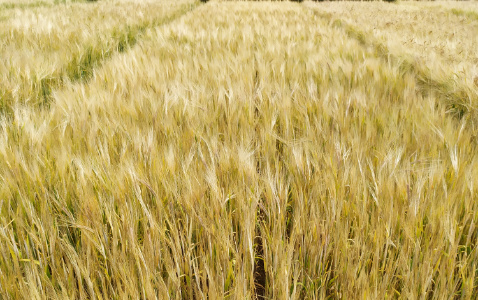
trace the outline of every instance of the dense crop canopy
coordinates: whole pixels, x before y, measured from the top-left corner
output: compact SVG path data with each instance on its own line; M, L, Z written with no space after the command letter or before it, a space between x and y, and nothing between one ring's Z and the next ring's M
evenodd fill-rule
M180 2L138 3L101 2L54 4L50 7L14 9L20 21L0 28L5 41L0 47L0 62L11 71L0 73L3 104L0 120L0 298L145 299L251 299L304 299L473 298L477 293L478 154L476 147L476 51L464 31L475 32L478 21L467 15L431 4L244 2ZM69 71L78 69L87 45L108 52L88 68L88 75L76 77ZM33 78L45 78L53 78L46 106ZM423 15L436 22L432 26L442 33L426 32L426 26L417 20ZM78 20L77 26L58 28L72 6L71 17ZM120 50L121 39L133 27L134 41ZM457 26L458 33L442 24L446 20ZM102 20L100 12L107 12L115 17ZM415 26L415 34L407 29L410 23ZM27 19L39 24L30 28Z

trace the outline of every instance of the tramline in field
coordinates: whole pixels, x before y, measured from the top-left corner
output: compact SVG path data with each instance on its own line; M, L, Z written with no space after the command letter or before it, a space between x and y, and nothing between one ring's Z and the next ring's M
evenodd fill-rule
M146 1L48 2L47 6L12 8L9 21L0 21L0 95L2 100L0 110L0 299L100 299L121 298L144 299L323 299L448 298L473 299L477 293L477 171L476 54L474 50L478 21L472 17L477 4L438 3L238 2ZM42 92L42 78L52 78L47 97Z

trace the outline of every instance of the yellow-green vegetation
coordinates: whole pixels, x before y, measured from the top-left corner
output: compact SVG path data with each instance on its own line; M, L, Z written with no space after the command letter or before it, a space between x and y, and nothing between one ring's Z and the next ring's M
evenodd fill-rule
M308 4L309 8L314 9L317 13L337 26L346 29L349 35L359 39L365 44L374 46L381 55L388 58L392 56L395 61L405 67L414 69L423 85L425 92L431 88L440 93L439 98L447 104L448 109L461 116L465 113L469 113L471 117L478 121L478 53L475 46L478 42L478 20L469 16L473 12L461 13L457 16L456 9L445 9L443 3L439 6L427 4L406 4L395 6L384 3L373 3L373 10L368 3L346 2L335 3L329 2L322 5ZM458 7L454 1L449 7ZM476 8L478 8L478 2L474 2Z
M441 299L445 298L474 299L478 291L477 221L478 152L475 109L477 88L468 79L476 55L468 36L458 31L454 48L443 40L444 54L428 43L409 45L397 20L393 29L368 27L367 22L348 10L348 3L234 2L209 2L184 2L184 13L166 9L174 2L162 2L162 16L170 21L148 25L126 51L113 51L105 61L90 68L88 80L73 80L64 74L51 91L49 105L32 105L23 97L11 102L0 118L0 296L6 299L254 299ZM393 22L412 12L419 4L362 3L353 10L372 10ZM473 32L476 21L462 22L462 17L425 4L418 12L455 21L461 31ZM458 113L450 107L464 96L472 102ZM42 54L43 48L24 43L17 48ZM432 39L446 39L448 32L439 22L428 26L445 31ZM449 77L445 71L463 66L464 75ZM61 29L37 41L61 40ZM426 40L425 25L417 26L416 38ZM24 95L37 95L22 83L17 84ZM423 53L423 48L435 52L433 65ZM75 30L92 34L85 24ZM380 18L369 15L370 27ZM144 10L144 18L157 12ZM9 44L17 43L11 33ZM107 18L103 22L122 22Z
M2 41L0 48L0 110L12 111L12 106L18 103L40 104L50 101L52 90L67 81L85 80L91 77L94 68L116 51L123 51L133 44L146 29L168 22L191 9L193 5L188 1L150 2L135 2L113 3L99 1L92 3L76 3L36 7L31 9L7 9L9 16L0 28L0 37Z
M419 2L409 2L408 4L420 7L421 8L433 8L450 10L454 13L458 15L462 15L474 18L476 18L472 16L478 12L478 1L474 0L475 1L441 1Z
M46 1L38 0L18 0L14 1L8 0L0 0L0 8L1 10L17 8L17 9L21 9L32 8L42 6L50 6L54 5L54 1L52 0L44 0Z
M466 11L462 9L457 9L455 8L451 10L453 14L460 16L464 16L468 18L478 20L478 13L474 11Z

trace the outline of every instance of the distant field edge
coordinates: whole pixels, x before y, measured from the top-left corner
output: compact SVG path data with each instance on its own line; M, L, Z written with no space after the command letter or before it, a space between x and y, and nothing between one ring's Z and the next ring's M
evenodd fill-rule
M17 9L27 9L41 7L50 7L56 4L53 3L44 1L36 1L38 2L21 3L11 2L1 3L0 6L0 10Z
M8 2L0 3L0 10L17 9L27 9L43 7L52 7L56 5L62 4L77 3L82 3L82 2L86 3L89 1L85 0L69 0L71 1L63 0L45 1L39 0L41 1L27 2Z
M465 10L461 9L454 8L450 11L455 15L459 16L463 16L469 19L476 20L478 21L478 13L474 11Z

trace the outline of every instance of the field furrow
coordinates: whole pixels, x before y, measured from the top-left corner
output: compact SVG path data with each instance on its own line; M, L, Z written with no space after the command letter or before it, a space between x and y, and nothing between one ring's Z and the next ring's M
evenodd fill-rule
M346 26L332 26L330 20L297 3L209 3L164 26L145 29L144 37L129 51L115 55L95 71L89 82L67 82L53 94L48 111L29 106L13 108L11 116L0 120L0 274L0 294L16 298L100 298L249 299L253 297L304 299L342 298L347 299L383 299L392 297L440 299L444 294L469 299L477 293L475 278L478 206L474 187L478 186L476 136L467 121L451 117L444 106L436 105L441 96L441 89L424 92L417 71L379 53L376 47L352 35Z
M317 5L309 2L306 6L335 25L345 29L351 37L358 39L365 45L375 47L379 55L392 60L406 68L413 69L422 87L424 93L433 90L441 103L445 104L450 113L460 117L466 116L476 122L478 118L478 54L475 46L478 42L478 22L462 17L458 17L450 11L439 9L433 6L428 7L423 4L392 6L385 3L375 4L373 10L365 3L344 2L344 3Z
M17 104L37 105L47 103L51 98L52 91L68 81L86 80L90 78L94 69L115 52L121 52L135 44L147 28L158 26L171 21L194 8L196 4L190 1L169 1L154 3L78 3L25 10L14 10L6 26L0 27L0 35L2 42L0 49L0 110L11 114L13 107Z

